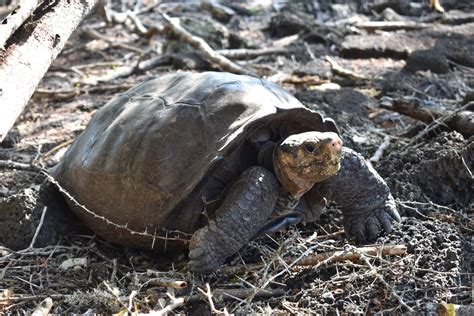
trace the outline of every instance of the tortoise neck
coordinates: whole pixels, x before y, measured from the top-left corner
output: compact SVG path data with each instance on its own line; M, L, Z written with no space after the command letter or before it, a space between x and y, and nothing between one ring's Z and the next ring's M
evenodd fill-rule
M258 165L263 167L269 170L274 173L283 189L286 192L291 196L291 200L298 201L300 196L295 196L289 192L294 190L295 192L296 184L292 183L289 177L285 173L279 166L275 158L275 154L276 150L280 143L272 142L269 141L261 146L258 152Z
M274 165L273 160L274 152L278 144L274 142L268 141L259 148L258 153L258 165L263 167L269 170L274 173L275 173Z

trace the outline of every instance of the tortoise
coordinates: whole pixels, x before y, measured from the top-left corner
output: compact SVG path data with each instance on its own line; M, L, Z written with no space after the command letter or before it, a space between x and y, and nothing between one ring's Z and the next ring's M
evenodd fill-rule
M164 254L189 248L190 270L203 273L214 271L259 233L276 231L294 223L317 221L327 199L334 200L342 209L346 234L361 242L374 240L382 230L391 232L393 220L400 221L394 200L384 180L366 163L361 155L342 145L339 131L334 121L306 107L280 86L254 77L218 72L169 74L143 83L114 98L96 113L82 134L77 139L50 173L73 198L68 199L69 206L93 231L105 239L122 245L151 249Z

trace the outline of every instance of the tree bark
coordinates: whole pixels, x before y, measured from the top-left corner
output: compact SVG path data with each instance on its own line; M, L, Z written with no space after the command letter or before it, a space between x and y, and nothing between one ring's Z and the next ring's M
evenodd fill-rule
M42 78L53 61L61 51L70 35L75 30L79 23L90 11L95 5L97 0L56 0L52 1L44 1L33 13L30 18L17 29L9 39L4 48L0 50L0 142L2 141L21 113Z
M1 21L0 26L0 48L3 48L8 39L24 22L34 11L38 7L40 0L31 0L29 1L24 1L16 6L10 14Z

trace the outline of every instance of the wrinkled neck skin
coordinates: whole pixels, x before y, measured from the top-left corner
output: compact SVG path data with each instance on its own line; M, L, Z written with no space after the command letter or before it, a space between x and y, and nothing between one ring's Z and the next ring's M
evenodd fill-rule
M297 181L297 178L291 176L288 171L280 167L275 154L273 154L273 164L274 172L278 179L281 184L293 199L294 201L298 201L302 196L312 188L315 182L312 183L300 181L302 182Z
M304 190L299 190L297 184L293 183L280 169L277 164L275 160L275 152L278 146L278 143L271 142L267 142L259 149L258 158L258 164L261 166L266 168L274 173L282 186L285 192L288 193L288 203L287 208L294 209L298 203L302 195L303 195L312 188L312 185L308 188ZM291 192L296 192L297 190L301 194L294 194Z

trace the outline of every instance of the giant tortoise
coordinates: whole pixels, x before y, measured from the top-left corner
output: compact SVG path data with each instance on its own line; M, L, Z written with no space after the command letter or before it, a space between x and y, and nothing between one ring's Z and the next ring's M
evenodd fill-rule
M85 130L76 140L51 174L71 196L67 201L75 214L104 239L123 245L152 249L161 252L172 252L183 248L189 249L190 269L197 272L212 272L259 233L277 230L293 223L314 221L318 218L327 198L338 203L343 212L345 232L360 241L373 240L383 230L390 232L393 220L399 220L394 200L385 182L356 152L343 146L335 122L305 107L292 95L277 85L257 78L226 73L206 72L202 73L175 73L145 82L117 96L96 113Z

